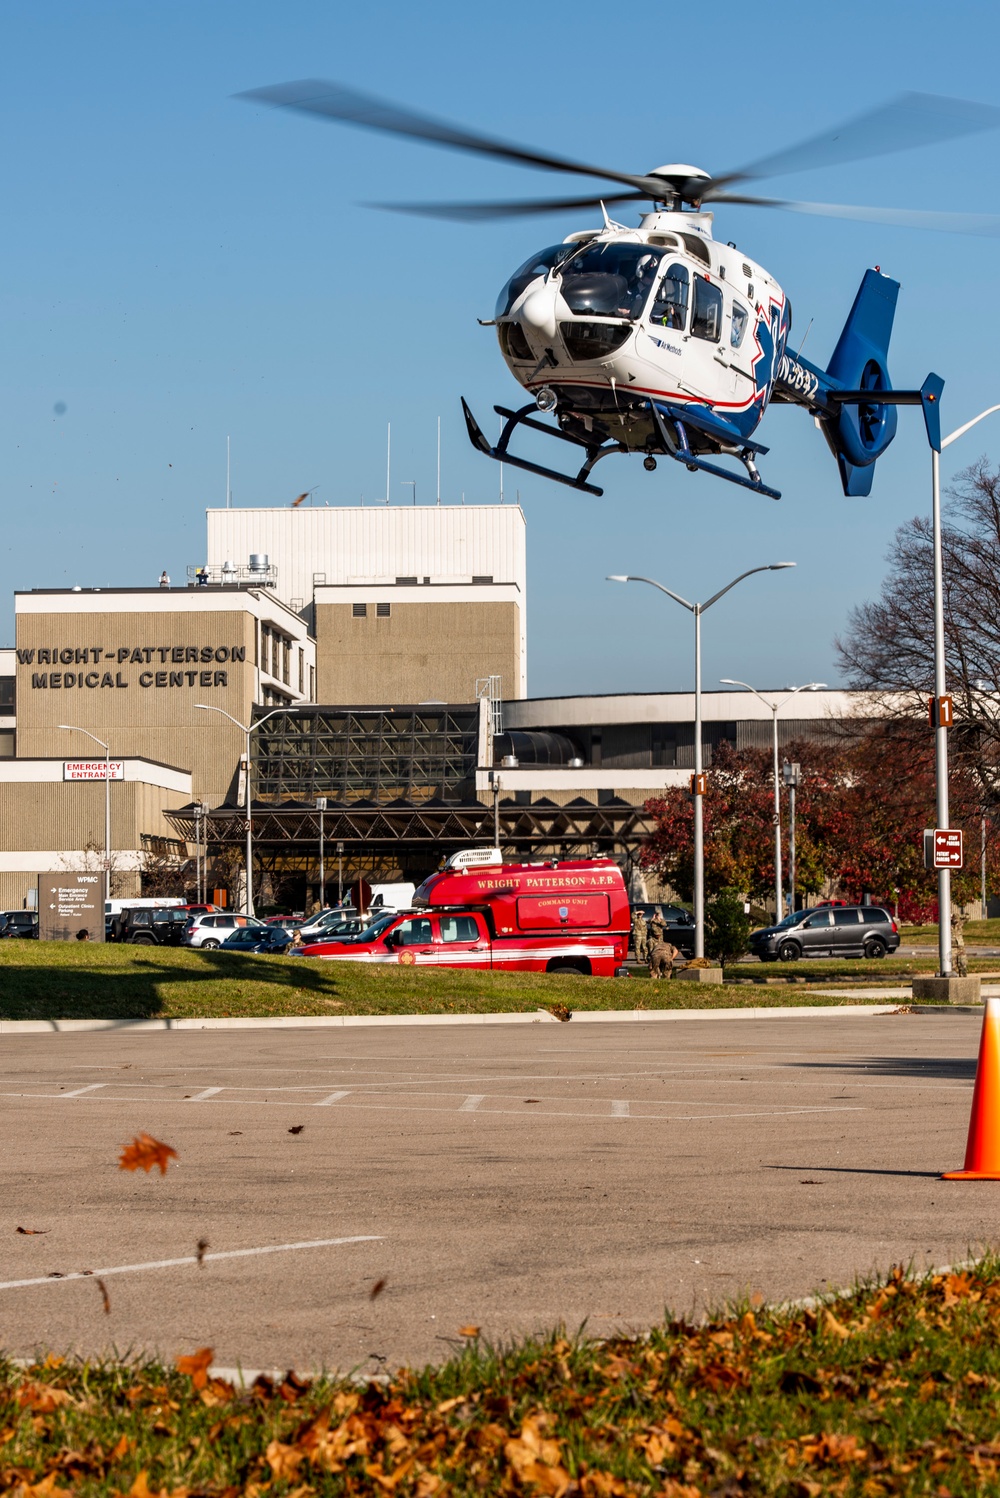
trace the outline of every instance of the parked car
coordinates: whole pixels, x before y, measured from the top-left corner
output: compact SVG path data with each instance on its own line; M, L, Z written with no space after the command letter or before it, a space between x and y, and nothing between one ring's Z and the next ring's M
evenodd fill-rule
M320 911L307 919L297 923L298 928L302 933L304 940L326 938L357 933L367 924L352 906L344 906ZM384 911L377 912L373 910L368 920L374 919L377 914L388 913Z
M750 952L764 961L794 961L803 957L853 957L880 958L898 949L900 938L897 925L888 911L876 906L825 906L810 908L791 914L779 923L753 932L749 940Z
M12 911L0 912L0 938L38 938L38 912L23 910Z
M279 926L264 924L260 926L247 926L234 930L223 942L220 950L224 952L233 951L248 953L261 953L280 954L286 951L293 941L292 931Z
M250 927L262 930L267 929L262 921L242 914L224 913L216 913L189 918L184 928L180 944L203 949L219 948L229 935L238 929Z
M189 916L179 907L127 907L111 918L111 940L124 943L146 945L179 945Z
M693 915L682 907L674 904L643 902L631 904L630 915L642 910L647 922L658 912L664 921L666 927L665 938L672 944L688 959L694 958L695 940L695 924ZM634 952L634 944L630 936L630 949Z

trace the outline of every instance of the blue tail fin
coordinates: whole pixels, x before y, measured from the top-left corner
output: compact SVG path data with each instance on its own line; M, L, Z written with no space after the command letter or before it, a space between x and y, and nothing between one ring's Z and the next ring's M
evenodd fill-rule
M892 389L887 367L887 356L900 284L869 268L865 274L826 371L833 388L872 391L872 401L842 405L835 417L821 417L824 434L838 462L845 495L860 496L871 493L875 463L894 438L897 422L895 407L878 402L877 391Z

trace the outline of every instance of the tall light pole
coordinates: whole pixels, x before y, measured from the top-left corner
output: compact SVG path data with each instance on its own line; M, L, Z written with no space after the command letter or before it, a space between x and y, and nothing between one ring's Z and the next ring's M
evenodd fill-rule
M223 709L213 705L195 704L195 709L214 711L225 717L245 735L245 757L246 767L244 800L246 821L245 874L245 890L244 913L249 916L254 916L254 910L252 888L252 829L251 806L251 760L250 735L271 717L285 711L285 707L274 709L250 725L245 725Z
M788 789L789 811L789 909L792 914L795 909L796 879L796 794L801 784L801 766L799 762L789 763L786 759L782 766L783 781Z
M75 725L57 725L62 730L82 733L101 746L105 751L105 825L104 848L105 890L105 902L110 901L111 845L110 785L110 752L108 744L101 740L94 733Z
M324 835L324 814L328 804L328 797L316 797L316 806L319 813L319 863L320 885L320 910L325 909L325 858Z
M809 683L792 689L779 701L769 701L759 692L747 683L731 679L721 679L721 684L737 686L749 691L771 711L773 726L773 787L775 851L775 869L776 923L782 919L782 856L780 814L780 782L778 748L778 710L801 691L815 691L825 687L826 683Z
M986 417L1000 410L1000 403L986 409L941 440L939 449L931 442L934 621L935 769L937 826L943 830L949 827L950 812L949 807L947 724L942 724L941 702L946 695L946 658L944 632L943 568L940 490L940 453ZM951 909L951 870L941 867L938 872L939 942L939 972L942 977L952 976Z
M343 905L343 861L344 845L343 841L338 841L336 847L338 862L338 906Z
M760 572L795 567L793 561L760 566L743 572L703 603L692 603L656 581L645 577L626 575L611 575L606 580L617 582L640 582L657 588L692 613L695 625L695 746L695 767L692 783L694 807L694 826L693 849L694 860L693 885L695 928L695 958L704 958L704 843L703 798L706 787L702 758L701 683L701 615L743 579Z

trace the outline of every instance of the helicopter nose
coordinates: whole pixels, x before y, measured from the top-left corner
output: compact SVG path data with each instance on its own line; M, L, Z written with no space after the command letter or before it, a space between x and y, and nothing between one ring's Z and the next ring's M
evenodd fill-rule
M555 289L547 287L539 287L526 298L520 310L521 321L531 329L548 339L554 338L556 331L555 300Z

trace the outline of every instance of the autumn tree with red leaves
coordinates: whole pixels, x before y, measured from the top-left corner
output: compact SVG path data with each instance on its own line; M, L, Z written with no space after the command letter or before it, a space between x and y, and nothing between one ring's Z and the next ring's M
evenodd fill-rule
M796 800L796 890L809 898L825 891L856 903L866 893L879 903L899 907L904 920L936 919L936 876L923 867L922 830L935 824L932 733L909 721L846 730L837 743L807 742L786 746L786 757L801 762L803 779ZM765 902L774 891L772 755L764 749L741 750L722 745L716 751L704 802L706 895L710 898L726 887L741 889L750 898ZM687 789L675 788L645 804L656 825L642 851L641 863L687 900L693 892L693 804ZM952 778L953 826L978 826L979 787L971 766L958 769ZM978 871L973 857L953 880L956 901L966 902L978 894ZM785 883L787 888L788 828L787 793L783 793L782 820Z

